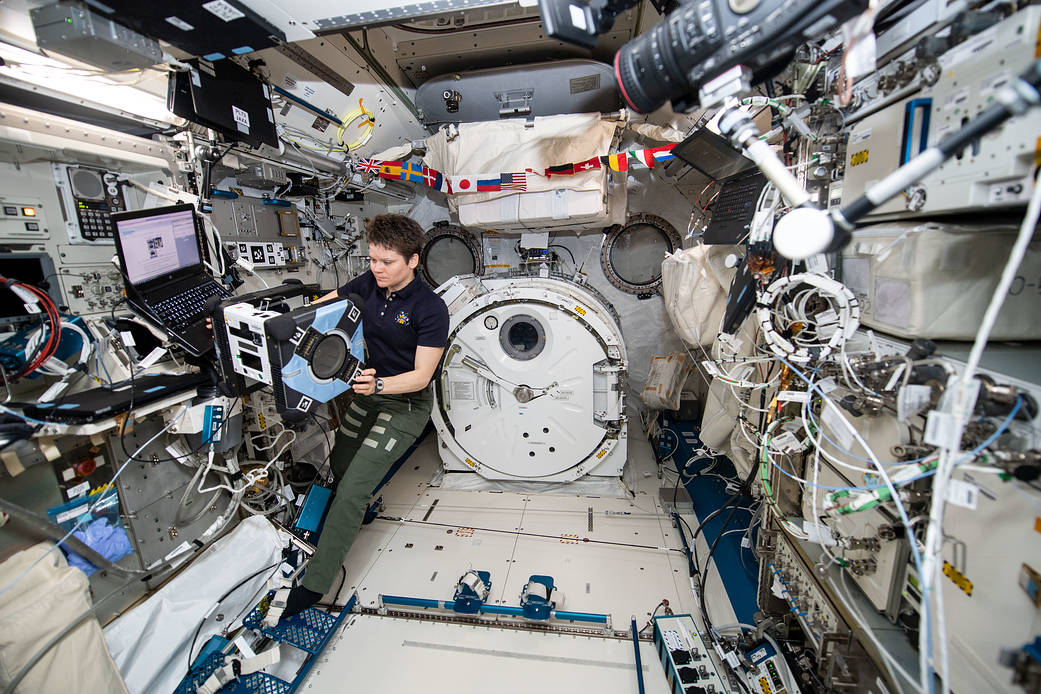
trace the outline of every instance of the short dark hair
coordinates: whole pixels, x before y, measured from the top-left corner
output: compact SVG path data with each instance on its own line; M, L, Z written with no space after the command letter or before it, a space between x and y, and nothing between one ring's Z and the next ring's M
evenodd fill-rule
M399 253L408 261L413 255L420 255L425 239L425 233L418 223L406 216L397 214L384 214L373 217L368 221L366 229L367 243L383 246Z

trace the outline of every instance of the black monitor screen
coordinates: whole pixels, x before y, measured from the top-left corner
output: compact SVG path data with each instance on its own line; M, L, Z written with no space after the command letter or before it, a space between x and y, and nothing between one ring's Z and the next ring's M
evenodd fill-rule
M269 88L249 71L228 60L211 62L200 59L186 61L192 68L187 72L172 73L169 85L168 106L176 115L218 131L231 141L240 141L255 147L263 143L277 148L278 138L271 108Z
M116 227L124 259L126 274L132 284L139 285L163 275L192 267L201 263L194 216L192 209L167 211L167 208L157 208L154 214L147 216L136 216L129 219L117 218Z
M41 253L1 253L0 258L0 275L43 289L44 282L48 283L49 291L45 290L57 304L62 303L57 289L58 281L54 273L54 266L49 256ZM2 290L0 294L0 325L9 325L36 321L37 317L27 312L23 300L12 291Z

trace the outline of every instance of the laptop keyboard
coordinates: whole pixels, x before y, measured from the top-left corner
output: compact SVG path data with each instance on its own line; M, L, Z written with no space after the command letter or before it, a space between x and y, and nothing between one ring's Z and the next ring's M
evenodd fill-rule
M185 328L196 322L201 317L207 300L214 295L227 296L218 284L212 282L187 289L162 300L151 302L153 308L168 329L176 330Z
M763 185L763 178L759 176L752 176L725 184L713 206L712 224L740 220L743 224L750 220Z

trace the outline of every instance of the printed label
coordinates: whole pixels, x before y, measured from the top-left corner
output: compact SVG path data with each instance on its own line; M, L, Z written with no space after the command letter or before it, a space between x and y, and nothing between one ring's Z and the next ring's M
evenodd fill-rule
M962 480L952 479L949 482L947 498L950 503L959 506L973 510L977 509L979 494L979 488L974 484Z
M56 517L56 523L61 524L70 520L77 519L81 516L86 515L89 508L89 504L82 504L73 509L70 509L58 514Z
M863 130L853 134L850 139L850 144L854 145L864 141L870 138L872 134L872 128L867 128Z
M185 32L194 30L194 26L176 16L170 16L165 18L165 21Z
M67 491L67 496L70 500L86 494L90 488L90 484L87 480L80 484L70 488Z
M250 121L249 114L242 109L232 104L232 113L234 121L239 124L246 127L248 129L250 126Z
M211 0L211 2L203 3L202 7L225 22L229 22L244 17L246 15L224 0Z
M451 384L451 400L466 400L470 401L475 400L474 383L470 381L453 381Z

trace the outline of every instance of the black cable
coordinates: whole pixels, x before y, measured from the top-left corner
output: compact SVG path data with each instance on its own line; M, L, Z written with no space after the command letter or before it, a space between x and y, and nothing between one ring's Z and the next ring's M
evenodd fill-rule
M328 451L325 459L322 464L318 467L318 473L316 479L320 479L324 480L323 472L327 466L331 466L331 456L334 445L334 439L329 436L328 430L322 427L316 414L312 412L309 414L314 421L316 425L323 433L326 439L328 446Z
M566 251L570 257L572 264L577 271L577 264L574 255L570 249L565 246L558 244L549 244L548 248L560 248Z
M654 609L649 618L648 623L644 627L640 629L638 633L641 634L649 627L652 626L654 617L657 614L658 610L666 604L666 600L663 599Z
M338 600L339 597L346 580L346 570L345 566L341 565L341 580L336 593L334 600Z
M131 390L129 407L122 425L118 427L118 437L123 454L130 460L149 463L174 462L180 463L201 450L208 444L204 437L200 437L200 444L182 456L166 458L137 458L127 450L125 439L127 426L131 421L135 403L136 388L135 384L134 361L128 352L129 364L129 378ZM125 297L115 302L110 309L110 316L114 328L118 320L115 316L115 308L126 301ZM217 430L218 434L232 420L234 404L222 421ZM235 402L241 404L241 398L236 398Z
M341 609L341 606L336 603L345 584L346 576L346 570L345 566L341 565L341 579L338 587L336 593L333 594L334 596L332 604L320 603L316 603L316 606L335 609Z
M236 590L253 578L269 569L280 567L282 561L280 560L272 564L261 569L246 577L222 595L218 600L215 607L218 606ZM199 623L195 631L188 653L188 673L190 676L193 659L192 654L199 634L208 617L207 614Z

